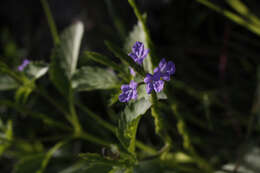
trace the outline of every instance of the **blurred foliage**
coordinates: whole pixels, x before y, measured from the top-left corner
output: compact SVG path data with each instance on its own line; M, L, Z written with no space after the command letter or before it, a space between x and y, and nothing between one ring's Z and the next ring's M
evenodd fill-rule
M249 1L235 0L216 1L202 0L169 0L157 1L153 0L103 1L85 1L81 0L70 2L42 0L18 2L10 1L0 2L0 97L0 164L1 172L26 173L93 173L141 173L145 172L158 173L197 173L208 172L225 173L229 172L258 173L260 156L259 148L260 118L259 114L260 88L260 69L258 56L260 27L259 8L260 3L256 0ZM165 87L164 92L150 95L146 94L143 83L138 86L138 99L127 104L118 102L120 86L133 80L141 82L147 72L152 72L162 57L173 61L176 65L176 73ZM144 61L144 69L134 63L127 55L135 41L142 41L150 51L149 57ZM31 63L21 72L16 69L23 59L30 59ZM129 71L130 65L138 74L133 78Z

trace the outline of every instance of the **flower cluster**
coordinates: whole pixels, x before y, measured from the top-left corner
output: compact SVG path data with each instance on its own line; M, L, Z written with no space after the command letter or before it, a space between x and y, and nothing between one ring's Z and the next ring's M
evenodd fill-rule
M23 60L22 64L18 66L17 70L18 68L18 71L23 71L26 66L30 63L30 60L26 59L24 60Z
M150 95L154 89L155 92L159 92L162 91L164 86L164 82L170 80L170 76L174 74L175 72L175 66L173 62L171 61L167 62L164 57L160 62L158 66L154 69L153 74L148 73L144 79L144 83L146 84L146 92ZM129 85L125 84L121 86L122 93L119 96L119 101L122 102L127 102L131 100L132 99L136 99L137 97L137 88L138 84L132 80ZM140 65L142 65L143 61L147 56L149 52L149 50L148 49L144 49L144 44L138 41L132 46L132 51L129 55L134 61ZM134 70L130 67L130 73L134 76L136 75L135 74Z

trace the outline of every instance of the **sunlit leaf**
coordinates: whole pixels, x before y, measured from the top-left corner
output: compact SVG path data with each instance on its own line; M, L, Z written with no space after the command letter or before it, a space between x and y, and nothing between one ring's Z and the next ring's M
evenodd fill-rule
M40 78L41 77L47 73L48 71L48 66L43 63L37 62L30 62L26 67L25 69L24 67L24 73L28 78L33 80L36 79Z
M82 22L76 22L68 28L63 32L60 38L60 42L54 50L54 51L53 55L51 59L50 72L50 77L52 81L59 90L63 95L67 96L70 91L71 86L70 81L76 69L81 40L83 35L83 32L84 28Z
M19 85L14 79L7 75L1 74L0 77L0 91L2 91L16 89Z
M72 87L77 90L80 91L87 91L101 89L106 89L119 88L119 84L120 84L115 74L112 70L96 67L85 66L85 67L80 68L75 74L72 79Z

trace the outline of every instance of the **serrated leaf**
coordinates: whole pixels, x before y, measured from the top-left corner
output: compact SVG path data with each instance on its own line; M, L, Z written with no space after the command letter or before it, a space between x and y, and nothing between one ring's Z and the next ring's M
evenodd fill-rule
M104 157L99 154L95 153L83 153L85 154L80 154L80 157L86 161L90 164L94 164L92 165L98 164L102 164L114 166L124 166L128 164L126 161L127 160L117 159L112 159Z
M144 98L142 98L134 102L128 103L130 104L126 106L123 112L120 117L117 131L117 135L120 141L124 148L130 152L130 153L134 154L135 150L135 141L136 133L138 126L139 121L141 117L141 115L145 114L145 113L151 106L151 102L148 100Z
M85 66L81 68L75 73L75 74L72 79L72 88L77 90L78 91L88 91L100 89L106 89L119 88L119 84L120 84L115 74L112 70L96 67Z
M68 28L62 33L60 38L60 42L54 50L54 52L51 60L50 71L50 77L52 81L58 89L63 95L68 96L68 93L70 93L71 83L70 85L70 80L75 72L77 63L80 46L84 28L82 22L76 22Z
M16 89L19 85L14 79L7 75L3 74L1 74L0 77L0 91L2 91Z

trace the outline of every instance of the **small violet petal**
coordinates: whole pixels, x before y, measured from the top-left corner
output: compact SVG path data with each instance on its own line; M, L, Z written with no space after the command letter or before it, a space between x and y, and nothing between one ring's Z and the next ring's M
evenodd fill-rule
M137 42L133 45L132 50L132 52L128 54L134 61L140 65L142 65L144 59L146 58L149 51L149 50L144 48L144 44L142 42L136 41Z
M119 96L119 101L122 102L127 102L131 100L132 99L136 99L137 97L137 89L138 83L137 83L132 80L129 85L125 84L121 86L122 93Z
M160 80L156 81L153 83L153 87L155 91L155 92L159 92L163 90L164 85L164 81Z
M130 71L130 73L132 76L136 76L136 73L133 68L129 67Z
M22 64L18 66L18 71L23 71L26 66L30 63L30 60L26 59L24 60L23 60Z

